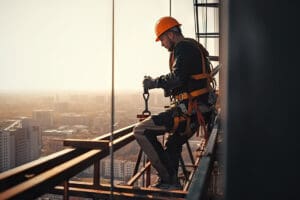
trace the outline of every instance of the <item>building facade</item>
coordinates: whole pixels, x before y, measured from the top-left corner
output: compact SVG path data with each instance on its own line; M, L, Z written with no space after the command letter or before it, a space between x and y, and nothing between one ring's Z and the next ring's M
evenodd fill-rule
M33 118L33 120L37 121L42 129L52 128L54 125L54 110L34 110L32 114Z
M18 120L11 120L7 121L0 126L0 172L2 172L39 158L41 154L41 149L42 145L41 138L41 130L39 124L35 121L30 118L22 118Z

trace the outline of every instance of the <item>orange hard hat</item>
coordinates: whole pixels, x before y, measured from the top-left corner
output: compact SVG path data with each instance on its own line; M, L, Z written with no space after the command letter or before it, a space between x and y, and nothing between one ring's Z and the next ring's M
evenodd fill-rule
M159 37L165 32L170 29L174 27L182 25L177 21L177 20L172 17L168 16L164 17L163 17L158 20L155 26L156 41L159 41Z

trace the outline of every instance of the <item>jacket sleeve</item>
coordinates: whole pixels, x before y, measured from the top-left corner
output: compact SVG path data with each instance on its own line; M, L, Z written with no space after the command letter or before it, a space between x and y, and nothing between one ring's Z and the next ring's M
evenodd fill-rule
M170 90L175 88L180 87L185 83L188 78L188 74L190 62L190 58L191 52L190 54L191 49L187 45L183 43L179 43L174 50L174 60L171 72L167 74L161 76L157 78L158 83L158 87L163 89Z

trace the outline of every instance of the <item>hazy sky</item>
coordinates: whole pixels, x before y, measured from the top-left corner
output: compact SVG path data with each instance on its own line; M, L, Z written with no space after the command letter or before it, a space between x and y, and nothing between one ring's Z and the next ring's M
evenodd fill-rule
M0 90L110 90L111 86L112 34L112 0L0 0ZM151 75L155 77L168 71L168 52L159 43L155 42L154 27L156 21L159 17L169 15L169 0L115 0L115 90L131 89L136 90L142 90L142 80L144 75ZM181 22L184 35L194 38L194 20L192 0L172 0L172 15Z

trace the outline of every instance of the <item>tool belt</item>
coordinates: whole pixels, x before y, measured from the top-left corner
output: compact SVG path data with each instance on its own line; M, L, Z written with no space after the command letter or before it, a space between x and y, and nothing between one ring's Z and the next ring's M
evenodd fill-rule
M180 122L182 122L186 121L186 124L185 131L180 133L181 135L185 135L189 138L190 137L196 132L197 132L197 136L199 136L199 127L201 130L201 132L207 140L208 135L205 120L202 113L200 107L201 107L195 97L199 96L208 92L209 92L209 88L204 88L192 92L190 93L183 93L179 95L176 95L175 98L179 103L177 103L177 107L181 110L180 114L174 117L173 120L173 125L172 132L175 132L179 126ZM196 125L191 123L192 119L191 119L193 114L196 114L197 118L197 127L196 127L194 126ZM180 101L185 100L188 99L187 109L184 103L180 103ZM207 108L206 111L209 111L209 108Z
M189 93L185 92L178 95L175 95L175 100L180 101L185 100L190 98L194 98L198 96L202 95L209 92L210 90L207 88L201 88L203 89L196 90Z

